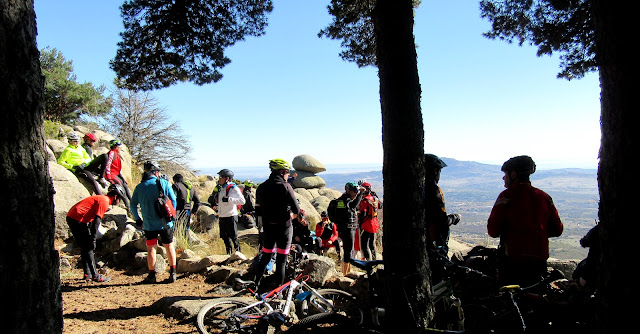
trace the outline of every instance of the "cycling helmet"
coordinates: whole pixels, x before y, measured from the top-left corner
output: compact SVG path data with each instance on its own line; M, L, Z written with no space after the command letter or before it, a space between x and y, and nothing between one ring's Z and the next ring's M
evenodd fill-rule
M219 171L218 174L221 177L226 177L233 178L234 174L231 170L227 169L223 169Z
M97 138L95 134L91 133L86 133L83 138L85 141L90 140L96 142L97 140Z
M322 219L323 218L328 218L328 212L326 211L322 211L320 215Z
M67 135L68 142L69 141L79 141L80 139L79 135L75 132L69 132Z
M109 144L110 148L114 148L113 147L122 145L122 142L120 140L116 139L113 139L109 141Z
M111 184L108 188L107 196L115 196L120 198L123 200L124 200L126 195L125 194L124 188L121 185L117 184Z
M371 188L371 184L367 182L364 182L359 185L365 188L369 188L369 189Z
M425 167L434 168L442 168L447 167L447 164L437 156L433 154L425 154L424 157Z
M162 169L159 165L154 162L150 160L145 162L143 167L145 172L152 172L161 171Z
M289 163L286 161L282 159L273 159L269 161L269 166L271 170L280 170L284 169L289 170L291 169Z
M347 182L345 185L345 190L352 190L357 191L358 187L357 183L355 182Z
M531 157L525 155L513 157L506 161L502 166L501 171L506 172L515 171L519 175L529 175L534 173L536 169L535 163Z

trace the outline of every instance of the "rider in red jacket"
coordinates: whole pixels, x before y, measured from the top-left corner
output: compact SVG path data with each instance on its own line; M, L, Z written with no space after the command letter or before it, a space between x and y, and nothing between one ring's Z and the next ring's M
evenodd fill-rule
M523 284L534 283L546 273L547 266L546 262L549 256L549 237L559 237L563 231L563 226L551 197L543 191L532 186L528 176L534 173L536 167L534 161L528 156L519 156L510 159L503 164L502 168L506 189L498 197L488 220L487 230L490 237L500 237L500 243L499 252L501 256L498 270L499 278L507 284Z

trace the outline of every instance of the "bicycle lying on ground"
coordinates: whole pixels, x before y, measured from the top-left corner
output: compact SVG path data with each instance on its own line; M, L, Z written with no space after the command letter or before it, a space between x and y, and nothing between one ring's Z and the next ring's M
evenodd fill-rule
M270 291L259 295L255 282L236 279L236 283L243 289L249 292L252 298L244 298L232 297L215 299L204 305L199 312L196 319L198 331L203 334L214 333L266 333L269 326L278 327L282 325L291 326L297 319L309 316L315 317L319 314L350 315L358 319L362 319L362 314L360 308L355 301L355 297L344 291L332 289L314 289L306 283L310 276L299 274L292 279L300 262L300 258L295 253L289 281ZM295 305L301 305L299 312L291 312Z

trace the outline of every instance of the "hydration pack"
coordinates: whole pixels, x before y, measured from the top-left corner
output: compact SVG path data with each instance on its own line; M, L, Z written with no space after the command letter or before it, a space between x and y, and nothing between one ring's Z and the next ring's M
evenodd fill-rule
M156 178L156 183L159 193L159 194L154 207L156 212L162 220L166 223L175 220L176 215L176 211L172 201L169 197L165 194L160 182L160 178Z

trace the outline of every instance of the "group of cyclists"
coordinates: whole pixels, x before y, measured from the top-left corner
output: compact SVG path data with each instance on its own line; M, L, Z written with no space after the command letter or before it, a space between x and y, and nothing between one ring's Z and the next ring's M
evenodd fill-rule
M327 210L322 212L313 237L293 189L290 178L291 165L283 159L269 160L270 177L256 188L255 206L248 195L254 184L248 180L241 190L233 181L233 172L225 168L219 172L218 184L208 202L218 210L221 236L228 254L240 250L237 233L238 216L245 212L255 219L260 232L261 256L254 280L259 283L271 259L275 258L274 284L282 284L287 257L293 244L299 244L304 250L322 253L335 247L345 275L350 272L350 258L357 258L356 252L360 250L365 260L377 259L375 236L380 228L377 215L382 203L367 181L346 182L343 194L330 202ZM154 250L159 236L166 247L173 241L171 222L162 222L154 210L158 189L163 189L175 206L189 217L199 206L197 195L178 173L174 178L174 186L160 176L161 167L152 161L145 162L143 179L132 194L121 172L122 165L119 153L120 139L109 140L109 151L96 157L92 151L97 139L94 134L88 133L81 139L75 131L67 134L68 144L59 157L57 162L94 186L95 195L76 204L68 213L68 221L72 232L83 249L82 257L85 279L101 282L109 279L96 273L93 258L97 228L108 206L123 201L147 236L149 275L147 281L154 282ZM501 169L504 173L505 190L499 195L488 220L487 229L489 236L500 238L500 276L511 281L524 282L546 270L546 262L549 256L548 239L562 234L563 227L551 197L540 189L532 187L529 177L536 169L534 161L528 156L517 156L506 161ZM449 227L460 220L460 215L447 213L443 194L438 185L442 169L448 165L434 154L424 154L425 180L425 217L428 245L446 255L448 250ZM170 261L170 281L175 281L175 256ZM108 187L107 194L103 195L99 182Z

